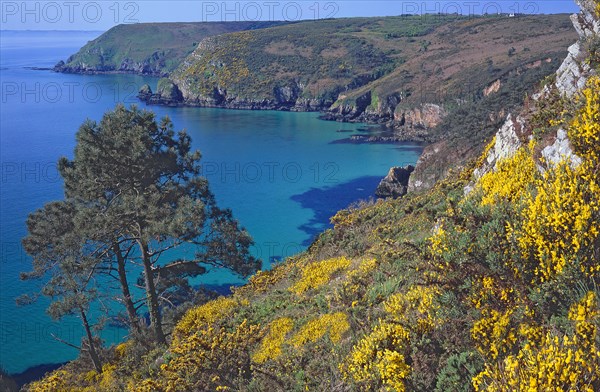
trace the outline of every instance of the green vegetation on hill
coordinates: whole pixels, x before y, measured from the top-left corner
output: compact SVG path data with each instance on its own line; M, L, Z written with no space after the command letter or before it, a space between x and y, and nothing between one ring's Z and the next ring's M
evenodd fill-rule
M435 27L462 18L454 16L440 16L426 19L419 17L359 18L306 21L267 29L234 33L208 39L174 72L173 77L189 97L191 101L212 95L214 89L226 90L228 96L241 100L254 101L275 99L293 105L298 98L314 98L323 99L331 104L346 86L357 87L388 73L405 60L397 44L388 44L402 37L418 37L431 32ZM282 93L281 89L286 87L290 89L290 93Z
M183 59L193 51L201 40L207 37L236 31L267 27L280 23L264 22L200 22L196 23L146 23L119 25L110 29L95 40L89 42L64 63L59 63L55 69L62 72L89 73L100 72L128 72L163 76L168 74L180 64Z
M392 72L364 87L347 93L343 101L353 103L367 91L371 91L371 95L380 97L380 105L384 104L388 96L396 94L403 98L400 108L411 108L422 103L434 103L451 106L453 100L468 99L483 95L483 90L496 80L506 76L520 67L529 66L533 63L540 60L563 58L569 45L575 39L576 35L567 15L534 15L511 18L500 16L464 18L454 21L450 20L438 28L430 31L417 39L404 35L391 40L381 40L380 34L362 34L380 47L387 47L405 61ZM439 17L434 15L421 16L425 21ZM514 55L509 54L510 49L515 49Z
M302 110L322 110L331 108L346 119L373 120L392 120L395 109L410 109L422 103L434 103L453 106L459 101L482 95L483 90L496 80L505 77L519 68L532 66L548 59L564 58L567 46L577 38L567 15L541 15L510 18L503 16L469 18L452 15L426 15L376 18L359 18L307 21L264 29L226 34L207 39L173 72L172 78L182 92L186 103L211 106L270 108L294 108Z
M550 87L520 113L525 121L512 143L516 147L485 170L497 142L494 138L466 168L454 171L429 191L412 193L401 199L365 203L339 212L332 219L334 228L323 233L306 252L292 257L268 271L259 272L230 296L213 299L190 308L168 331L168 346L148 342L142 334L101 353L105 365L99 373L84 356L28 386L30 391L209 391L468 391L600 391L600 291L596 285L600 275L600 101L600 76L590 76L584 89L570 100L556 99L557 87ZM562 154L554 162L540 153L555 143L558 127L564 130L574 155ZM499 131L496 138L507 138Z

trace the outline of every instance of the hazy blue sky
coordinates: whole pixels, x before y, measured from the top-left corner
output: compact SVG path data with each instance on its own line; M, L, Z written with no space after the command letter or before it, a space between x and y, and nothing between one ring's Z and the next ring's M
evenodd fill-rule
M332 1L303 0L285 1L268 0L246 1L217 1L185 0L165 1L155 0L121 1L106 0L86 1L65 0L45 1L0 0L1 6L1 29L39 30L106 30L117 24L125 23L180 21L289 20L312 19L335 17L398 15L404 13L417 14L442 12L443 13L479 14L486 13L568 13L577 12L578 8L572 0L551 0L529 1L506 0L486 1L438 1L354 0Z

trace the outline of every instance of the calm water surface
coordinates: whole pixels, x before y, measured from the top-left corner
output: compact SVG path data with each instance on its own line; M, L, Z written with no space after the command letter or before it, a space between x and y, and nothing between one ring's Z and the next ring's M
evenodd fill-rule
M69 75L31 69L26 67L49 67L73 53L86 42L98 36L97 32L3 32L1 33L0 78L2 89L0 116L0 154L2 169L0 183L0 227L2 257L0 267L0 365L10 373L17 373L36 365L68 361L77 355L76 351L54 340L52 334L77 344L82 335L78 320L73 318L56 324L45 314L46 300L24 307L16 307L15 298L21 294L34 291L39 283L19 281L19 272L30 268L30 260L21 252L20 239L26 234L25 221L28 214L50 201L62 198L62 183L55 168L59 156L72 156L77 128L87 118L97 120L117 103L139 104L134 94L145 83L156 84L156 79L129 75ZM357 200L371 197L378 182L392 165L415 164L421 151L420 146L409 144L352 144L335 142L365 131L363 125L319 121L316 113L301 113L185 108L150 107L160 116L169 115L177 129L185 128L191 134L194 144L203 153L203 168L220 205L229 207L257 241L253 252L264 260L267 268L270 262L304 250L316 234L329 226L329 218L338 210ZM223 287L242 282L235 277L220 271L211 271L199 283ZM125 333L122 329L108 326L102 336L109 343L122 339Z

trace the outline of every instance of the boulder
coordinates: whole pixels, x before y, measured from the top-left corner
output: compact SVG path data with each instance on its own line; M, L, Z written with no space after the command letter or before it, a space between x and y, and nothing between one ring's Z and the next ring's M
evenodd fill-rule
M151 88L148 84L144 84L140 89L137 96L140 100L145 101L149 100L152 97L153 93Z
M398 198L403 196L407 193L410 174L414 171L414 166L409 165L405 167L392 167L386 177L379 184L375 192L376 196L380 198L389 198L387 197Z
M545 161L547 163L552 166L556 166L561 161L567 160L571 165L574 168L580 165L582 161L580 157L576 155L572 149L572 147L566 131L562 128L557 131L556 139L554 143L546 147L542 150L541 154Z

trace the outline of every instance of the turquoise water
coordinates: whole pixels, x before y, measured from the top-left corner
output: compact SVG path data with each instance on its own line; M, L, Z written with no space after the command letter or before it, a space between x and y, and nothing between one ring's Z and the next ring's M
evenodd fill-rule
M25 221L28 214L48 202L62 197L62 185L54 164L60 156L72 154L76 129L87 118L98 119L118 102L137 103L135 94L143 83L157 84L155 79L129 75L109 75L89 76L56 74L49 71L32 70L24 67L48 67L65 58L99 33L29 32L2 32L0 74L2 89L0 116L0 155L2 163L0 205L2 257L0 267L0 365L12 374L40 364L63 362L74 358L76 351L56 341L51 334L76 344L81 336L78 319L69 319L55 324L45 313L45 299L26 307L17 307L14 300L19 295L36 289L37 283L19 281L19 272L30 268L30 261L20 250L20 239L26 234ZM267 268L270 262L304 250L317 233L328 227L329 216L357 200L370 198L378 182L393 165L414 164L422 150L419 146L408 144L356 144L339 142L355 134L365 132L364 125L320 121L315 113L301 113L185 108L150 107L160 116L169 115L177 129L185 128L191 134L195 147L202 150L205 174L220 205L232 208L235 215L253 236L256 242L253 252L264 260ZM201 283L224 287L241 281L218 270L202 277ZM120 340L126 332L114 327L107 327L102 336L108 343Z

